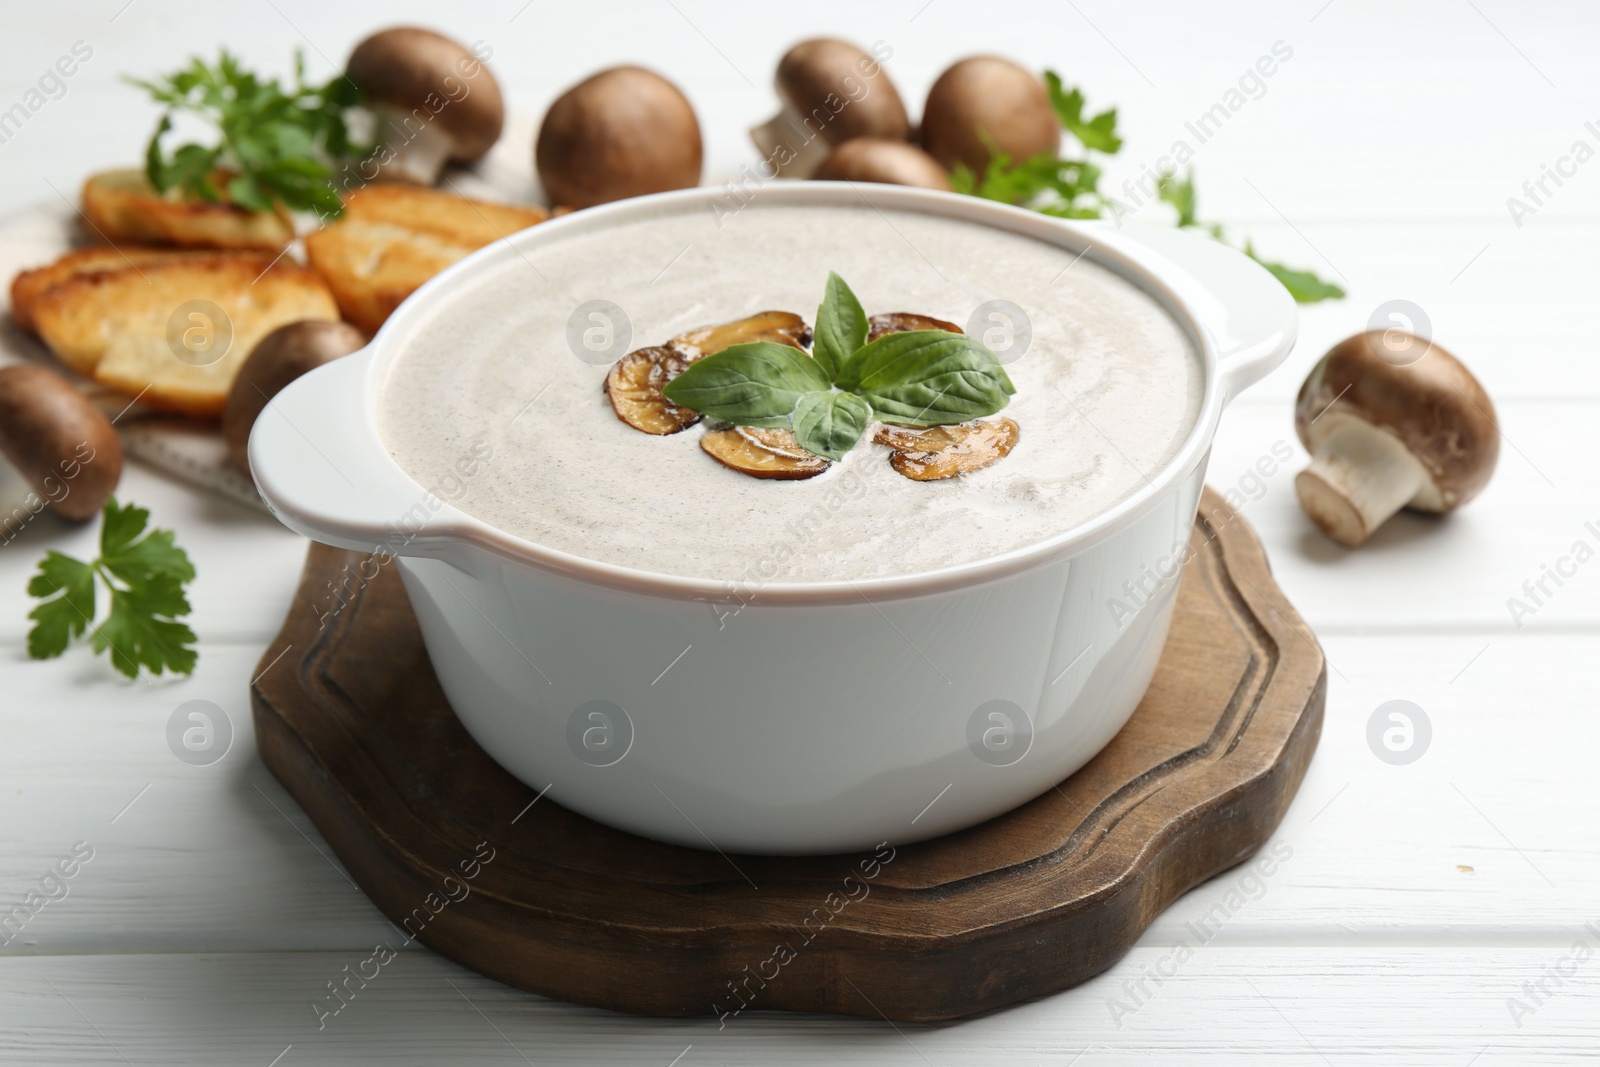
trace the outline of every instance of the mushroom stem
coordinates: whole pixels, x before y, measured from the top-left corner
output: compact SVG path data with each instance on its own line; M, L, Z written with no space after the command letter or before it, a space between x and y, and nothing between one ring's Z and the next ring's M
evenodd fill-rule
M19 520L26 521L22 516L31 515L34 506L38 501L38 496L25 476L15 465L0 456L0 545L10 539L17 531Z
M1339 421L1318 444L1311 465L1296 476L1295 488L1303 509L1326 535L1341 544L1352 548L1363 544L1380 525L1419 494L1427 482L1427 472L1397 436L1358 418L1334 415Z
M380 163L379 171L386 179L424 186L435 185L456 146L454 139L431 121L419 121L414 114L379 105L375 107L377 129L383 136L383 146L375 153L380 160L387 155L388 159Z
M765 124L752 128L749 135L780 177L807 179L830 154L832 147L820 129L813 129L807 124L814 119L798 110L791 102L785 101L782 110ZM788 159L777 158L781 146L787 146L790 154Z

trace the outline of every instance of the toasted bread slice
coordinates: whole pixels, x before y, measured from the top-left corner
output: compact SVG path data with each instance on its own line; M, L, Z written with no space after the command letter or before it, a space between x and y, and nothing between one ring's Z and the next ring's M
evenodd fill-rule
M33 318L40 336L64 364L150 406L205 418L219 418L237 369L263 336L290 321L338 318L334 297L314 272L295 263L260 253L200 253L108 270L79 273L49 289L34 303ZM227 323L216 323L206 307L184 307L202 300L221 308ZM207 353L207 346L218 346L231 329L231 339L219 354Z
M229 203L210 203L155 191L142 170L122 169L92 175L82 189L83 213L93 229L111 243L143 243L184 247L279 251L295 236L291 219L283 212L252 212Z
M435 274L474 251L512 233L546 220L550 216L543 208L489 203L425 188L380 183L358 189L347 198L341 219L305 237L307 253L312 266L329 282L345 318L369 333L375 332L402 301Z
M202 254L178 249L135 245L119 247L102 245L70 251L52 263L19 273L13 280L10 292L11 316L20 328L34 330L33 307L46 291L79 274L113 270L126 266L138 265Z

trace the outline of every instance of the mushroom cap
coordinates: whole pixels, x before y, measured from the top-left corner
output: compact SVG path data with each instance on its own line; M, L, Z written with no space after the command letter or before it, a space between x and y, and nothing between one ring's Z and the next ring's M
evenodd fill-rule
M289 323L270 332L254 348L241 366L231 387L222 418L222 432L230 459L240 471L249 474L247 447L251 429L270 399L291 382L311 370L356 351L366 344L366 337L355 327L343 321L307 320Z
M636 66L621 66L599 72L567 90L551 105L541 125L535 148L536 166L550 203L580 208L640 195L698 185L703 161L700 127L690 103L677 87L656 73Z
M1499 454L1499 430L1493 403L1478 381L1459 360L1435 342L1427 342L1427 352L1417 361L1402 366L1385 358L1384 330L1373 330L1344 339L1323 356L1302 385L1296 403L1296 432L1303 445L1312 453L1336 420L1321 418L1326 413L1350 415L1396 435L1426 471L1437 492L1421 496L1412 506L1442 512L1452 510L1476 496L1490 480Z
M997 149L1017 162L1042 154L1057 154L1062 130L1042 82L1036 75L1009 60L994 56L977 56L960 60L942 73L929 91L923 114L921 136L923 147L949 169L960 163L981 174L992 154L983 137L987 136Z
M950 187L948 176L937 160L921 149L906 142L874 137L857 137L839 144L809 177L815 179L907 185L948 191Z
M81 522L96 515L119 483L123 462L123 448L109 420L64 377L39 365L21 364L0 368L0 450L55 512L68 519Z
M845 40L818 37L795 44L781 59L774 78L778 92L800 115L808 117L821 108L817 124L823 139L832 146L857 137L870 136L904 141L909 135L909 119L901 98L876 58Z
M433 31L416 27L395 27L375 33L358 44L347 61L347 75L371 100L408 113L421 108L430 124L449 134L456 143L450 158L471 163L483 157L498 139L503 129L505 112L501 91L494 77L474 54L457 42Z

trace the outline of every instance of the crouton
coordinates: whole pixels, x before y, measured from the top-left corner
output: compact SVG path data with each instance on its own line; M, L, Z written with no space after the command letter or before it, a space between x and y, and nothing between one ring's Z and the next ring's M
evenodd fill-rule
M238 368L262 337L285 323L309 319L335 319L339 316L331 292L313 272L293 262L258 253L202 253L78 273L47 290L33 302L32 314L37 330L50 349L66 365L152 407L204 418L219 418Z
M122 246L99 245L70 251L50 264L21 272L13 280L10 292L11 316L18 326L33 331L33 306L46 291L79 274L111 270L130 265L138 265L199 254L178 249L143 246Z
M305 238L308 260L330 285L344 317L368 333L374 333L406 297L437 273L472 252L514 232L542 222L549 217L544 208L488 203L430 189L379 183L356 190L346 200L342 217Z
M142 170L124 169L92 174L82 189L82 209L90 225L104 239L113 243L140 243L200 248L280 251L294 236L293 224L285 212L252 212L229 203L212 203L180 196L176 191L163 195L152 187ZM226 175L217 175L214 181L225 184Z

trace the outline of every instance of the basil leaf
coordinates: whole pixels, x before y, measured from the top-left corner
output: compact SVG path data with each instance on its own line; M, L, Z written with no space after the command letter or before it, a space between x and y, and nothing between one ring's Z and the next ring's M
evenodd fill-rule
M817 312L812 354L831 379L835 379L851 355L865 343L868 330L868 321L861 304L847 284L837 273L830 271L823 302Z
M828 390L831 382L821 366L802 351L774 342L756 342L733 345L690 365L662 390L669 401L712 417L743 425L783 425L803 393Z
M814 392L801 395L790 418L797 442L806 450L830 460L839 460L856 445L871 418L871 409L867 402L854 394L842 392Z
M838 385L866 399L876 414L886 420L913 426L953 424L992 414L1005 407L1016 390L995 354L971 337L944 331L912 331L885 335L858 350L841 371Z

